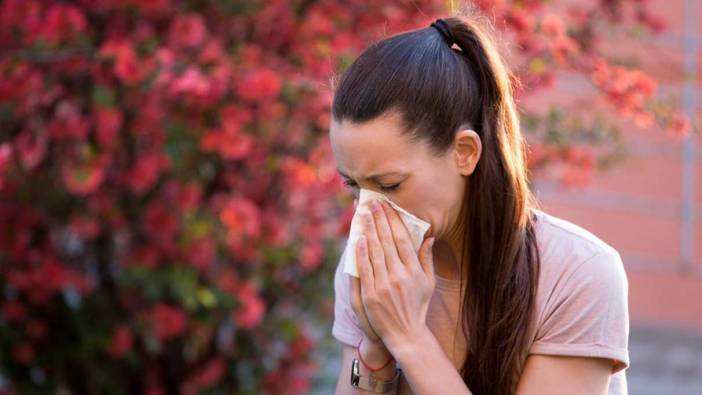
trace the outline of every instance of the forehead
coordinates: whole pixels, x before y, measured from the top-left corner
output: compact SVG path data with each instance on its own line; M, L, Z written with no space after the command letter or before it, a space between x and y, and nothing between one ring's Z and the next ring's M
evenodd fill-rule
M362 178L371 173L395 171L407 171L414 167L423 155L421 144L411 142L407 136L402 135L401 124L395 114L376 118L364 123L338 122L332 118L330 129L330 143L339 169L344 173L355 178Z

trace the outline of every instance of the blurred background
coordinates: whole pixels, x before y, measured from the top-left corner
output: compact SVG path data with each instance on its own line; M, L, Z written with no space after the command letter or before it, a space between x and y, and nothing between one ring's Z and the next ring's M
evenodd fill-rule
M330 336L333 317L333 275L351 222L353 196L338 177L327 138L332 76L340 74L369 43L400 31L423 28L454 11L470 12L492 24L514 77L523 133L527 136L533 189L546 211L588 229L621 252L629 281L631 367L627 371L630 394L702 394L702 50L702 6L698 0L572 0L386 1L64 0L0 0L0 394L332 394L339 372L340 345Z

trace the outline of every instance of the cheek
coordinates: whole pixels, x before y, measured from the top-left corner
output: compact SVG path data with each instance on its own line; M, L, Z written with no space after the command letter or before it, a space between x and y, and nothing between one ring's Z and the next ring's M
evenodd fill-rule
M445 177L441 177L440 179L428 182L412 192L408 207L413 207L417 209L413 213L423 219L431 223L432 226L429 235L434 236L443 234L452 224L458 214L463 196L463 189L465 185L462 179L458 179Z

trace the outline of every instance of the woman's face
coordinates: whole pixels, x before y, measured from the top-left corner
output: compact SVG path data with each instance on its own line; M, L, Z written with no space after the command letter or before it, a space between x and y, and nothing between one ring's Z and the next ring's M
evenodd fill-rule
M470 169L466 168L467 155L477 161L466 149L464 144L457 144L458 149L450 149L441 157L432 156L428 145L422 141L413 144L407 137L401 135L399 117L396 112L388 114L362 124L356 124L347 122L339 123L332 118L330 130L330 140L338 170L345 182L350 185L357 197L359 188L364 188L381 193L400 206L416 216L430 223L431 227L427 235L442 239L453 232L459 215L468 174L472 173L473 164ZM463 141L458 136L462 134L465 141L464 132L476 133L469 130L458 132L457 141Z

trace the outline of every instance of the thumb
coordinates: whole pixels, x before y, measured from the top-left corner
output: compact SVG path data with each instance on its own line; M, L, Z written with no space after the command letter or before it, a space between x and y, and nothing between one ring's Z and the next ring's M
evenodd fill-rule
M418 256L420 263L425 274L431 278L435 277L434 276L433 253L432 248L435 240L434 236L424 240L424 241L420 248Z

